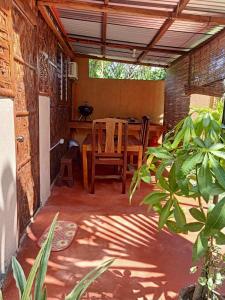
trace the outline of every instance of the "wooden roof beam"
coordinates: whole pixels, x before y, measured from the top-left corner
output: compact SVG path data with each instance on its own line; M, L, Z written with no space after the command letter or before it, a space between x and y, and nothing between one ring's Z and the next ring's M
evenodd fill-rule
M83 1L76 2L72 0L38 0L38 6L54 6L58 7L90 11L111 13L116 14L126 14L135 16L148 17L161 18L166 19L164 18L176 19L186 21L200 22L205 23L203 22L209 23L211 22L217 24L225 25L225 17L221 16L208 16L204 15L186 14L182 13L178 15L176 12L169 12L165 10L149 9L137 7L133 7L114 5L110 5L106 6L103 4L91 3Z
M107 22L108 16L107 12L105 12L103 13L102 26L102 54L104 58L106 53L106 48L105 44L106 42L107 26ZM104 3L107 8L109 1L109 0L104 0Z
M143 60L151 49L151 47L152 49L167 31L173 23L174 23L175 19L168 18L163 24L152 40L150 42L148 45L146 50L141 53L137 59L137 61ZM182 11L186 6L190 0L180 0L177 6L174 11L178 17L179 17Z
M61 33L56 27L46 8L42 6L40 6L39 9L41 14L45 20L48 25L51 29L55 35L61 46L67 55L72 59L74 59L75 56L74 53L70 47L67 43L65 39L62 35Z
M104 46L109 47L117 49L127 49L133 51L131 50L135 49L139 51L145 51L146 49L146 47L136 46L137 45L121 44L109 42L106 42ZM101 41L97 41L93 40L73 37L68 37L68 41L82 44L87 45L93 45L102 47L101 46L103 45ZM164 49L163 49L155 47L150 50L153 52L159 52L167 54L182 55L187 53L187 51L183 50Z

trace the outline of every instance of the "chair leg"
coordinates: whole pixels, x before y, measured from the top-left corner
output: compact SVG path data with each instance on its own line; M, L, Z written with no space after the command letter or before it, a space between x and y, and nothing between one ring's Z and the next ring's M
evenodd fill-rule
M123 165L123 169L121 170L123 170L122 177L122 193L125 194L126 192L126 172L127 174L126 169Z
M130 154L130 164L133 165L134 165L134 154Z
M91 173L92 171L91 180L91 194L94 194L95 192L95 164L92 164L92 168Z

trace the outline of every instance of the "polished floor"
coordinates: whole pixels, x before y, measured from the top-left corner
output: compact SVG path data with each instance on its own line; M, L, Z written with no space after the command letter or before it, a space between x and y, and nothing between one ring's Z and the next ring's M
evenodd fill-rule
M69 292L79 279L94 267L111 257L117 258L112 267L98 280L90 287L83 299L93 300L97 299L132 300L163 300L176 299L179 289L193 282L195 278L190 274L192 243L186 236L174 236L165 230L161 231L157 230L157 218L152 212L148 212L145 206L139 205L142 198L154 188L154 186L142 185L130 206L127 195L121 195L121 184L115 181L104 181L97 182L95 195L90 194L83 190L78 174L73 188L65 187L54 187L50 198L45 206L38 213L33 223L28 230L27 236L20 247L18 258L26 273L31 268L38 251L37 241L45 229L51 222L56 212L60 212L59 219L64 220L75 221L79 227L77 234L71 246L62 252L53 252L50 257L48 272L46 280L49 300L64 299L65 294ZM19 298L12 275L9 275L6 282L4 294L6 300L15 300Z

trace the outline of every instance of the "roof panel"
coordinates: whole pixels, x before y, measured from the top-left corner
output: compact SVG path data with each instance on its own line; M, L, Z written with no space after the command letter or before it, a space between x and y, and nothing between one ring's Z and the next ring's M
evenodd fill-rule
M69 19L61 18L61 20L66 32L71 35L72 33L72 35L96 38L100 38L101 36L101 25L100 23L84 21Z
M184 12L205 15L220 15L224 13L225 13L225 1L223 0L208 0L204 1L200 0L190 0Z
M192 22L188 21L176 20L169 29L169 30L174 31L190 32L195 33L201 33L210 34L215 28L216 27L215 24L209 23ZM221 27L222 29L222 26Z
M107 41L114 41L129 42L147 45L154 36L156 34L157 30L151 29L142 28L130 27L125 27L117 25L108 24L107 29Z
M110 0L110 4L118 5L123 6L134 7L150 9L158 9L167 11L171 11L175 8L179 1L179 0L137 0Z

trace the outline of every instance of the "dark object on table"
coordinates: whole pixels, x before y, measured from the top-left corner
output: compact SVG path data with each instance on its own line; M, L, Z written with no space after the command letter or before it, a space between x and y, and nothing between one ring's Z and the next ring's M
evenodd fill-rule
M78 141L73 139L70 139L68 142L68 147L69 149L73 147L80 147L80 145Z
M81 115L79 119L80 120L84 120L86 121L89 116L89 120L90 119L90 115L91 115L93 111L93 107L89 105L86 102L84 105L80 105L78 108L79 112Z

